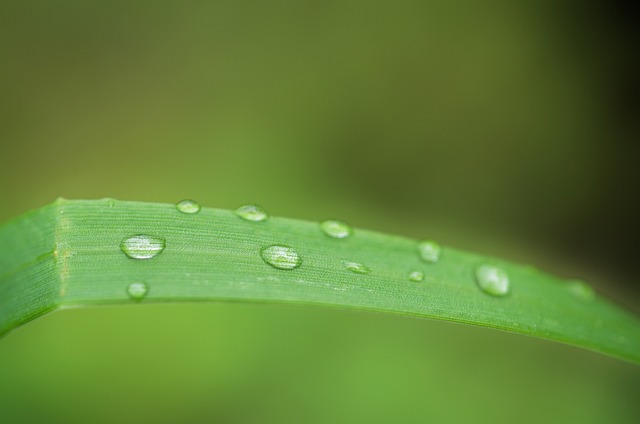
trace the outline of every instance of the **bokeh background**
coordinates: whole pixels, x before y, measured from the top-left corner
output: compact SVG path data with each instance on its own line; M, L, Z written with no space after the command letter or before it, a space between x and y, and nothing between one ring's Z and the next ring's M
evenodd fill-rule
M623 2L487 1L217 1L0 1L0 221L63 196L170 202L193 197L205 206L227 208L254 201L275 215L314 220L337 217L356 226L419 238L434 238L447 245L529 263L560 276L587 280L601 293L639 314L640 270L637 265L639 156L638 15ZM190 305L142 305L71 310L55 313L22 327L0 341L0 422L152 423L331 422L639 422L640 367L562 345L504 333L439 322L316 308L213 303Z

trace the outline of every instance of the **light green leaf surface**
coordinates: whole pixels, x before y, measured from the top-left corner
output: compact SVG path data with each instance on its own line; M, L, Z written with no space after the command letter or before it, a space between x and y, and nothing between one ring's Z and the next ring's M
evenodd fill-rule
M385 312L458 322L527 334L579 346L640 364L640 322L637 317L598 296L584 283L563 281L533 268L448 248L430 245L426 256L424 243L401 237L345 227L340 222L322 226L317 223L274 217L254 221L228 210L191 207L181 211L174 205L116 201L111 199L80 201L60 200L10 221L0 227L0 334L48 312L60 308L97 304L223 300L307 304ZM287 248L266 249L274 245Z

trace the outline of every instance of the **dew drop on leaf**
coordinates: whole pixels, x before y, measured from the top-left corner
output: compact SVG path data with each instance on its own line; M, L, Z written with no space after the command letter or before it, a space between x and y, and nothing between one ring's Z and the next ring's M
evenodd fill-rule
M183 213L188 214L195 214L199 212L200 212L201 208L200 204L192 200L186 199L185 199L176 204L176 206L177 210Z
M351 235L352 229L349 225L341 221L335 220L326 220L321 223L320 226L321 229L327 236L340 239L345 238Z
M572 294L576 297L584 301L588 301L592 300L595 296L595 292L593 288L586 283L580 280L572 280L567 282L567 288L570 292Z
M413 271L409 273L409 280L415 282L420 282L424 280L424 273L421 271Z
M441 253L441 246L436 242L428 240L418 242L417 248L418 246L418 251L422 260L428 263L435 263L439 260Z
M270 246L263 248L260 253L263 260L268 264L278 269L289 270L299 267L302 262L302 260L298 253L291 247L283 245L270 245Z
M475 274L477 283L481 290L488 294L495 296L504 296L508 294L509 290L509 279L507 274L503 269L490 265L485 264L478 267Z
M346 268L347 269L352 272L360 274L366 274L370 272L370 269L363 264L361 263L349 261L344 261L343 263Z
M253 204L248 204L239 207L234 211L238 216L244 219L249 221L258 222L265 221L268 217L267 213L261 206Z
M121 244L121 249L129 258L136 259L149 259L153 258L162 252L166 246L166 241L164 238L143 234L128 237L123 240Z
M141 282L136 282L130 284L127 288L127 293L130 299L138 301L142 300L146 295L148 291L148 287L145 283Z

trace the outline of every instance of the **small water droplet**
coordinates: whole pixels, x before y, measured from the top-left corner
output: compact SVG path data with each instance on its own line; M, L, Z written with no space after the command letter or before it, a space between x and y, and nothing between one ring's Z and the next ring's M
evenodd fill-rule
M567 282L567 288L573 295L582 300L587 301L592 300L595 296L595 292L593 288L586 283L580 280L572 280Z
M421 271L414 271L409 273L409 280L415 282L420 282L424 280L424 273Z
M417 246L420 256L422 260L428 263L434 263L438 262L441 254L441 246L436 242L428 240L424 240L419 242Z
M136 282L130 284L127 288L127 293L129 297L133 300L140 301L146 296L148 291L148 287L145 283L141 282Z
M479 287L486 293L495 296L504 296L508 294L509 290L509 279L507 273L500 268L486 264L479 266L476 270L476 279Z
M121 249L129 258L136 259L150 259L161 253L166 248L166 240L163 238L143 234L139 235L135 235L124 239L121 244Z
M268 217L267 213L261 206L253 204L248 204L239 207L234 211L238 216L246 220L251 221L258 222L265 221Z
M262 249L260 253L263 260L268 264L279 269L290 270L301 266L302 260L297 252L291 247L283 245L272 245Z
M361 263L349 261L344 261L343 263L346 268L347 269L352 272L362 274L366 274L370 272L370 269L363 264Z
M194 201L189 199L185 199L176 204L176 208L181 212L187 214L194 214L198 213L201 209L201 205Z
M350 236L352 232L352 228L347 224L341 221L335 220L326 220L320 224L320 228L325 234L331 237L341 239Z

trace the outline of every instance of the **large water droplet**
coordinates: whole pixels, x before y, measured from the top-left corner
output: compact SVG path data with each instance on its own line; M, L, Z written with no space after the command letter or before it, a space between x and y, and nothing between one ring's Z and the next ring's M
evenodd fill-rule
M500 268L486 264L479 266L476 270L476 279L479 287L486 293L495 296L505 296L509 291L509 279L507 273Z
M417 246L421 259L426 262L430 263L434 263L438 262L441 254L441 246L436 242L428 240L424 240L419 242Z
M263 208L258 205L252 204L249 204L238 207L235 211L236 214L242 218L249 221L259 222L264 221L268 218L268 214Z
M290 270L298 267L302 264L302 260L298 253L291 247L283 245L272 245L262 249L260 253L263 260L268 264L279 269Z
M424 273L421 271L413 271L409 273L409 280L415 282L420 282L424 280Z
M176 204L176 208L181 212L187 214L194 214L198 213L201 209L201 205L196 202L192 200L186 199L185 199Z
M327 235L331 237L340 239L345 238L351 235L352 231L351 227L347 224L341 221L335 220L326 220L320 224L321 230Z
M343 263L346 268L347 269L352 272L362 274L366 274L370 272L370 270L368 267L361 263L349 261L344 261Z
M582 281L578 280L572 280L567 282L567 288L573 295L582 300L587 301L592 300L595 296L595 292L593 288L586 283Z
M166 248L166 241L164 238L148 235L140 234L142 235L135 235L124 239L121 244L121 249L129 258L136 259L150 259L161 253Z
M139 301L143 299L146 295L148 291L148 287L145 283L141 282L136 282L130 284L127 288L127 293L129 297L133 300Z

